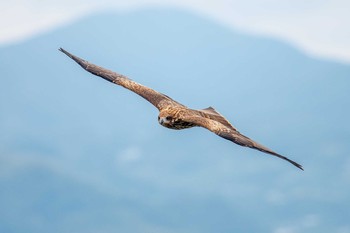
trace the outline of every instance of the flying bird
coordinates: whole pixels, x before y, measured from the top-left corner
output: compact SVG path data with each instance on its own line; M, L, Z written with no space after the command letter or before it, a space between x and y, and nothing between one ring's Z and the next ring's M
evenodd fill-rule
M170 129L179 130L198 126L205 128L223 138L242 146L258 150L285 160L302 170L304 169L301 165L285 157L256 142L240 133L229 121L213 108L209 107L201 110L197 110L191 109L180 103L179 103L168 96L138 83L125 76L88 62L60 48L59 50L79 64L82 68L91 73L115 84L119 85L136 93L148 101L158 109L159 111L158 121L161 125Z

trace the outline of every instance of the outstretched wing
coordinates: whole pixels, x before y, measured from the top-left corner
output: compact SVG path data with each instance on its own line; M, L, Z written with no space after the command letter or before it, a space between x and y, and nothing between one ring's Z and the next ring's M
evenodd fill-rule
M289 162L300 169L303 170L301 165L291 160L286 157L279 154L256 142L240 133L236 129L232 129L224 125L220 122L210 119L198 116L185 116L183 120L205 128L213 132L219 136L226 139L231 141L239 145L247 147L261 151L275 156L285 160Z
M89 72L106 80L121 86L130 90L141 96L155 106L159 111L169 106L184 106L167 96L152 89L142 85L122 75L101 67L88 62L72 54L61 48L59 50L65 54L76 62L84 69Z

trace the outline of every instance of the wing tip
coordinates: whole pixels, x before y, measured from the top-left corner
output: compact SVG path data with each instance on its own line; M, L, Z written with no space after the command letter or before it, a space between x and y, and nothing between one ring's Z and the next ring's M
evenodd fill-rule
M70 53L61 47L58 50L63 53L76 62L85 69L86 69L87 65L88 62Z
M266 153L277 156L278 157L287 161L296 167L303 171L304 171L304 169L302 165L286 157L279 154L268 149L266 150L264 149L262 150L258 148L258 150L259 150Z
M295 162L290 160L289 162L290 162L295 166L303 171L304 171L304 170L303 166Z
M272 151L263 151L269 153L283 159L287 161L296 167L303 171L304 171L304 169L302 165L286 157L276 153Z
M70 57L72 57L72 54L71 54L67 51L61 47L58 49L58 50L63 53Z
M247 147L258 150L265 153L275 156L289 162L290 163L301 170L304 171L304 170L303 166L296 162L271 150L264 146L241 134L237 132L234 133L236 134L233 134L229 132L224 131L217 134L221 137L231 141L239 145Z

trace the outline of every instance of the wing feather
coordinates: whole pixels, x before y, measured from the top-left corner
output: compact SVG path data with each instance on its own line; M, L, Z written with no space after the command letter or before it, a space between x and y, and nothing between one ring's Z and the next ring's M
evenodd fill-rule
M285 160L289 162L300 169L303 170L302 166L294 161L273 151L266 147L256 142L240 133L236 130L226 126L219 122L214 120L203 117L197 116L186 116L183 120L205 128L216 134L221 137L242 146L247 147L261 151L267 153Z
M198 111L200 114L201 115L205 117L213 120L219 122L225 126L235 131L237 131L237 129L222 115L218 112L212 107L209 107Z
M148 101L161 111L163 109L169 106L184 106L167 96L152 89L142 85L130 79L125 76L93 64L78 57L72 54L61 48L59 50L65 54L76 62L84 69L89 72L106 80L121 86L134 92L142 97Z

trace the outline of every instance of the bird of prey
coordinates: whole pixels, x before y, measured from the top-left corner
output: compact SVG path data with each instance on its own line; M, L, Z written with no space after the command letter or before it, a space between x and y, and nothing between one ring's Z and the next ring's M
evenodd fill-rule
M191 109L180 103L179 103L168 96L138 83L130 79L125 76L88 62L60 48L59 50L75 61L84 69L89 72L106 80L130 90L141 96L155 106L159 111L158 121L161 125L170 129L180 130L197 126L205 128L223 138L242 146L254 149L276 156L289 162L300 169L304 170L301 165L279 154L256 142L240 133L229 121L213 108L209 107L201 110L197 110Z

